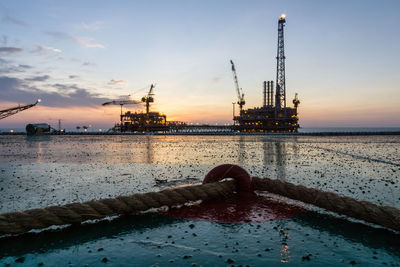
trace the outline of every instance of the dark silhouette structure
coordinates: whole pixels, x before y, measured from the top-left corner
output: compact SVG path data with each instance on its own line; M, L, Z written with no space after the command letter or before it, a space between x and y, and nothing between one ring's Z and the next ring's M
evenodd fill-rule
M263 103L262 107L257 107L245 110L240 110L239 116L234 116L234 129L241 132L285 132L283 133L297 132L299 127L297 108L300 103L296 94L294 101L293 99L294 108L287 107L286 102L286 91L285 68L284 35L284 28L286 21L284 13L278 21L278 35L277 56L276 81L275 96L273 98L274 90L274 81L264 81L263 86ZM275 98L275 106L274 103L274 98Z

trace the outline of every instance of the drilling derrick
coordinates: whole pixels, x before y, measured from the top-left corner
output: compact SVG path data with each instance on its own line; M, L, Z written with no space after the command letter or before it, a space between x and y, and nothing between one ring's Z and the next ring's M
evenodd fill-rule
M277 55L275 97L274 94L274 81L264 81L263 86L263 97L262 106L241 110L239 116L234 116L234 129L243 132L263 132L284 133L297 132L299 127L298 122L297 109L300 102L296 94L294 101L293 99L294 108L288 107L286 105L285 62L284 39L285 15L283 13L278 20L278 36ZM235 69L232 61L231 61L235 79L237 80ZM238 104L240 104L240 93L238 92L239 98ZM240 87L236 84L237 90Z
M276 86L275 105L275 117L283 108L285 117L286 117L286 98L285 75L285 64L284 41L284 28L286 21L285 19L286 15L282 14L278 22L278 34L277 57L276 56L277 61Z

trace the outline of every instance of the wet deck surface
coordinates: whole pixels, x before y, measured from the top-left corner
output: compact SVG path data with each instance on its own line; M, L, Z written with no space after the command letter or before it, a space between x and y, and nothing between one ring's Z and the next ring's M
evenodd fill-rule
M400 136L323 137L213 136L50 136L35 137L17 136L0 136L0 213L31 208L41 207L142 192L156 191L165 186L182 183L201 182L207 172L217 165L224 163L238 164L247 170L252 176L276 178L353 197L400 208ZM167 180L167 183L157 183L157 179Z
M132 264L138 266L220 266L229 265L272 266L284 263L300 264L310 266L322 265L333 266L347 266L356 264L360 266L399 266L400 252L400 242L399 235L380 229L375 229L361 224L353 223L327 215L323 215L313 212L307 212L300 215L287 219L255 223L221 223L174 218L155 213L123 218L113 221L50 233L35 234L7 241L7 248L2 246L0 250L0 263L15 265L35 266L42 264L46 266L99 266L120 266Z
M246 169L254 176L276 178L353 197L400 208L400 136L319 137L195 136L51 136L29 138L22 136L0 136L0 213L142 192L157 191L166 186L199 182L213 166L224 163L238 164ZM399 266L400 258L400 235L313 211L307 211L290 218L246 223L232 223L176 218L156 213L121 218L114 221L59 231L54 233L49 232L0 241L0 264L33 266L42 263L46 266L94 266L103 265L120 266L129 263L141 266L168 265L188 266L238 265L264 266L268 264L276 265L286 261L297 264L337 266L358 264L362 266L390 265ZM163 179L162 184L156 179Z

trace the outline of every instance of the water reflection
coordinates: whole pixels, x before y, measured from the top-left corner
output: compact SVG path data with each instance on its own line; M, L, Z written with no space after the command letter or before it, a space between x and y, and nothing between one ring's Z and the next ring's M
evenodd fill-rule
M153 162L153 155L152 140L152 136L148 135L147 134L145 142L146 144L146 151L145 155L144 162L148 164L152 164Z
M284 141L286 140L266 138L262 140L263 160L263 166L275 165L276 169L276 177L281 180L286 180L286 175L287 153L287 142Z
M281 241L280 250L280 262L283 263L288 263L290 260L290 248L288 244L288 239L290 239L289 233L287 229L285 228L285 224L286 224L284 220L281 220L277 222L277 227L279 231L279 236Z
M272 163L275 162L273 148L273 144L268 139L264 139L263 142L263 162L264 166L267 166Z
M25 139L27 143L43 142L47 142L51 140L51 136L49 135L44 135L42 136L26 136Z
M51 137L47 135L43 135L45 136L26 136L26 139L27 147L30 148L34 149L36 153L36 162L38 163L42 163L43 161L43 157L44 153L43 149L44 145L45 142L49 142L51 139Z
M277 158L276 162L277 174L277 178L281 180L286 180L286 147L287 143L279 139L280 140L276 140L275 145L276 150L275 153Z
M245 151L246 145L245 143L246 137L241 135L239 138L238 158L238 164L241 166L243 166L245 162L246 156L246 149Z
M297 158L299 151L298 137L292 137L291 140L293 142L289 143L291 144L291 147L293 151L294 157Z

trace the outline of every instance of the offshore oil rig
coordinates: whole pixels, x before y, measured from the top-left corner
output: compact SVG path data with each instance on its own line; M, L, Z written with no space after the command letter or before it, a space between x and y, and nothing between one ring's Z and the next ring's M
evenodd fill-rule
M231 59L231 63L234 80L238 98L237 104L239 105L240 113L238 117L233 114L234 126L233 125L234 130L242 132L269 132L284 133L297 132L299 127L297 108L300 103L296 93L295 97L293 100L294 108L287 107L286 102L285 62L284 43L284 28L286 21L286 15L282 14L279 19L278 24L278 40L277 55L276 84L275 97L274 94L274 81L264 81L263 86L263 103L262 107L257 107L249 109L242 109L245 104L243 91L239 86L235 65Z
M173 121L167 122L167 118L166 115L155 112L150 112L150 103L154 103L154 95L153 91L156 85L152 84L151 83L149 91L146 96L142 96L141 101L133 100L116 100L108 102L102 104L103 106L110 105L120 105L121 107L120 123L109 129L114 132L165 132L169 130L171 126L175 125L180 122L175 122ZM144 103L146 108L146 112L134 112L128 111L123 114L122 109L123 105L134 105Z
M264 81L263 86L263 106L254 108L242 109L245 104L244 94L239 85L235 66L232 60L230 61L238 99L237 103L232 103L239 105L240 111L239 116L235 116L235 106L233 106L233 125L226 126L198 125L189 125L183 122L167 121L167 116L158 112L150 112L150 103L154 103L154 91L155 85L151 84L149 92L139 100L116 100L102 104L104 105L121 105L120 122L108 131L117 132L137 132L141 133L154 132L209 132L213 131L218 132L259 132L282 133L294 133L298 131L299 126L297 109L300 102L296 94L293 100L294 108L287 107L286 100L285 65L284 40L284 28L286 21L285 16L283 13L278 20L278 47L277 52L276 87L273 81ZM123 105L135 105L145 103L146 112L135 112L127 111L123 113Z

